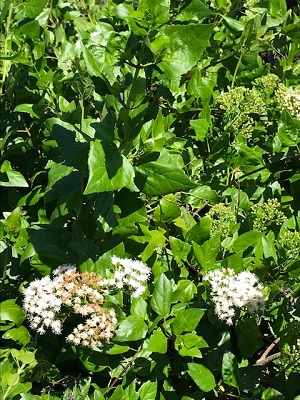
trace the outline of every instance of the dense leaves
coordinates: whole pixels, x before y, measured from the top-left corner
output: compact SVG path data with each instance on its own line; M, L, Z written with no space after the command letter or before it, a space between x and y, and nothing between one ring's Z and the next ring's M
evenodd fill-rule
M47 400L71 399L110 400L202 400L206 399L297 400L300 395L300 280L300 86L299 1L271 0L202 0L78 1L0 0L1 43L0 58L1 80L1 158L0 163L1 215L0 223L1 283L0 325L2 333L0 356L1 380L0 399ZM113 309L117 322L113 338L98 347L81 346L66 340L77 324L83 336L89 334L83 314L70 312L62 307L63 328L61 334L36 332L33 317L38 314L40 298L29 322L25 312L24 293L33 281L47 277L62 264L75 264L79 273L94 273L115 289L104 289L106 310ZM112 256L127 260L140 259L152 269L146 285L135 298L127 287L137 290L138 268L131 277L117 269ZM241 276L240 288L228 276ZM127 288L121 281L126 276Z

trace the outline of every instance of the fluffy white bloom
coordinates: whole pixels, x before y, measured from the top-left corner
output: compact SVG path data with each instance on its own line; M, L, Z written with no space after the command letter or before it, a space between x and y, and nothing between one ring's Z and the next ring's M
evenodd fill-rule
M233 269L220 269L209 272L203 279L209 282L211 287L211 295L212 299L215 304L215 311L219 319L226 322L228 325L232 326L236 308L243 308L252 314L264 310L263 287L259 282L257 277L252 273L246 270L236 275Z
M141 261L124 258L120 258L116 256L112 256L111 260L113 264L116 268L114 272L114 277L110 279L110 285L115 287L119 289L126 287L131 291L132 297L138 297L143 294L146 288L145 285L150 275L151 271L147 265Z
M23 306L32 328L37 330L39 334L44 334L46 329L49 328L55 333L60 333L61 329L60 321L56 320L56 315L60 310L62 303L61 299L56 294L55 282L53 281L48 276L32 282L24 291L24 297Z

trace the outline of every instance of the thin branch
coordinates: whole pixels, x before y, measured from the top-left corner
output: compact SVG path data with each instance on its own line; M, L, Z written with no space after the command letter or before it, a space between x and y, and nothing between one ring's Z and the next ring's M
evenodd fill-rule
M274 360L275 359L279 358L281 356L281 352L279 352L269 356L268 355L270 352L276 345L280 341L280 337L277 337L268 347L264 352L262 355L256 362L257 365L265 365Z
M262 359L257 361L256 364L257 365L258 365L262 366L267 364L281 357L281 352L277 352L279 353L275 353L269 356L262 360Z
M136 352L123 369L115 379L109 385L110 388L114 387L119 380L125 373L129 368L137 357L140 350L140 347Z

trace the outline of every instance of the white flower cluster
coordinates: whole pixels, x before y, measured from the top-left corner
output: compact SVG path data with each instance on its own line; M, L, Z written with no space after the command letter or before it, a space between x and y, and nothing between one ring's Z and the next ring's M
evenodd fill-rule
M56 314L60 312L62 303L61 299L56 293L59 288L56 280L52 280L47 276L39 280L35 280L24 290L24 296L23 307L29 320L31 328L36 330L40 334L44 334L47 328L49 328L56 334L61 334L62 325L60 320L56 319Z
M215 311L219 319L226 322L229 326L233 324L233 318L236 313L236 308L243 308L251 314L263 311L264 310L263 287L259 282L258 278L252 273L248 271L244 271L236 274L233 269L227 268L229 269L219 269L211 271L202 279L208 281L211 287L211 293L212 299L215 304Z
M150 270L147 265L139 261L112 257L112 264L116 267L113 273L113 278L105 279L93 272L77 272L75 265L62 265L53 271L53 279L47 276L31 282L24 292L23 306L30 323L30 327L40 334L44 334L48 328L55 334L61 334L63 322L70 313L79 314L86 318L85 322L74 328L71 334L65 339L70 343L89 347L102 346L103 342L108 342L113 336L117 322L115 309L104 310L105 294L109 294L109 289L117 289L128 288L134 297L140 296L146 289L145 284L150 274Z
M143 262L126 258L123 259L115 256L113 256L111 260L113 265L116 267L113 278L109 279L109 284L119 289L126 287L132 292L132 297L138 297L143 294L146 288L145 285L149 277L150 273L150 268Z
M91 348L96 347L101 347L104 341L108 343L113 336L115 328L117 321L116 317L115 310L111 309L108 313L101 313L93 314L90 318L86 320L84 324L80 324L74 329L72 333L67 336L66 340L71 343L76 345L80 345Z

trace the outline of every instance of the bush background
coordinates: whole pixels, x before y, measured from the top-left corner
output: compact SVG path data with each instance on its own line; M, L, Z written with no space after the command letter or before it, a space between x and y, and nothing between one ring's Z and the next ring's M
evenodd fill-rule
M300 187L299 54L299 2L202 0L85 1L1 1L1 220L1 366L3 377L0 391L3 399L45 400L52 399L130 400L179 399L299 399L299 316L300 236L299 231ZM22 309L22 292L29 282L51 273L59 264L74 263L79 270L106 274L112 255L142 260L152 268L152 275L145 295L135 300L121 291L110 299L119 314L119 327L110 347L93 350L67 345L64 335L55 336L50 333L39 337L29 327ZM256 274L264 286L266 309L262 316L239 315L231 327L217 319L209 294L209 285L201 280L204 273L217 268L232 268L236 273L248 269ZM283 103L286 93L293 93L293 104ZM268 207L268 199L277 199L273 205ZM265 362L256 365L261 356Z

